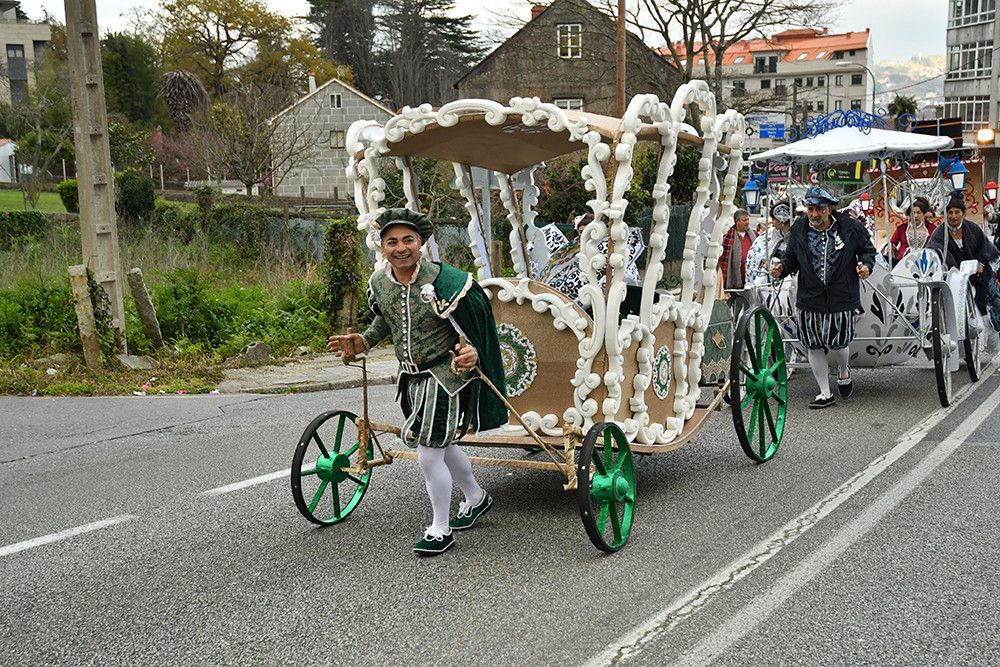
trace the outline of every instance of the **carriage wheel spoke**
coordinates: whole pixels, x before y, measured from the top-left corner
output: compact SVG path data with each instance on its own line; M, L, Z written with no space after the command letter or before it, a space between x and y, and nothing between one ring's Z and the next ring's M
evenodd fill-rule
M315 475L317 471L316 470L314 466L313 468L299 471L301 472L299 473L300 477L302 477L306 476Z
M754 399L753 395L748 393L744 399L741 403L741 410L745 410Z
M314 511L320 500L329 483L329 480L324 480L320 485L313 497L308 507L308 511L311 513Z
M598 519L598 529L602 534L605 530L607 522L609 511L609 503L602 503L600 507Z
M339 492L339 487L336 483L332 487L332 501L334 513L334 518L340 518L341 512L341 506Z
M349 479L359 486L363 486L364 482L360 479L350 474L347 474L345 478Z
M761 367L757 357L755 349L748 330L744 334L745 349L755 371Z
M740 363L740 369L746 376L751 377L755 377L756 373L756 369L750 370L752 369L747 368L745 364Z
M768 395L778 402L782 406L786 405L787 401L779 395L773 391Z
M354 455L354 453L356 453L360 447L360 442L356 442L345 454L349 457Z
M339 419L335 443L335 451L339 453L341 445L342 439L343 434L346 421L346 414L341 414Z
M777 441L778 437L777 430L773 415L767 402L763 404L764 409L764 413L766 417L769 430L772 441Z
M316 443L322 453L325 457L330 458L330 455L325 445L319 435L317 430L312 433L312 438Z
M615 542L619 542L622 538L621 523L621 518L619 517L616 503L608 503L613 533Z
M759 428L758 432L759 450L762 454L766 451L767 445L765 426L765 412L767 408L766 401L761 401L761 405L758 411L758 424Z
M753 442L753 436L760 404L759 400L755 399L747 431L747 436L748 442Z
M597 473L601 475L607 475L607 469L599 453L592 457L592 462L595 468Z
M761 355L761 363L762 365L770 359L773 339L773 333L769 326L765 330L765 336L764 348ZM774 372L770 368L767 372Z

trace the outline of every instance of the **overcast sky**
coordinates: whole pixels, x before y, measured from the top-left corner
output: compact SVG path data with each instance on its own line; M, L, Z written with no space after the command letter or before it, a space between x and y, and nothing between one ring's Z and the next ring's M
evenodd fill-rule
M872 29L875 62L886 60L902 62L916 55L944 55L947 0L841 0L838 21L829 27L835 31L862 30L867 27ZM97 0L98 20L102 32L128 27L128 19L123 16L132 8L148 9L159 4L158 0ZM476 15L481 29L491 24L491 11L506 11L511 4L510 0L457 0L457 7L461 12ZM22 0L22 8L33 18L40 18L43 7L62 21L64 17L63 2L47 0ZM308 13L308 0L264 0L269 6L290 16L301 16ZM523 14L528 15L527 2ZM628 0L631 5L636 0Z

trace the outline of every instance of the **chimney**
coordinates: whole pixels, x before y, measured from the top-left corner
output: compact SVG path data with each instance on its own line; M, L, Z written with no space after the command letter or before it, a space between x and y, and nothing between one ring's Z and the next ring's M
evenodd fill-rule
M312 71L308 73L309 91L311 93L317 89L315 75Z
M535 19L539 16L547 9L547 5L534 4L531 9L531 20Z

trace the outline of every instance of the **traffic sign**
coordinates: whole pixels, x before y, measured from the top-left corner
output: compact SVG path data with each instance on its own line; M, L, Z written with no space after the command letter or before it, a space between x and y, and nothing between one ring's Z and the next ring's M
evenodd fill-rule
M760 138L785 139L785 125L782 123L761 123L759 133Z

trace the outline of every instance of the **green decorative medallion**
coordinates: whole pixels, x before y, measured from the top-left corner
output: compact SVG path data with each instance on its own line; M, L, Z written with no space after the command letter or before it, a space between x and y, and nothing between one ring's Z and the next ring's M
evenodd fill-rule
M665 399L669 393L671 382L671 354L670 349L666 346L661 346L657 351L653 362L652 385L655 394L661 400Z
M500 351L506 378L508 396L513 397L521 395L531 387L537 374L537 357L536 352L531 342L519 328L509 323L502 323L497 326L497 332L500 345Z

